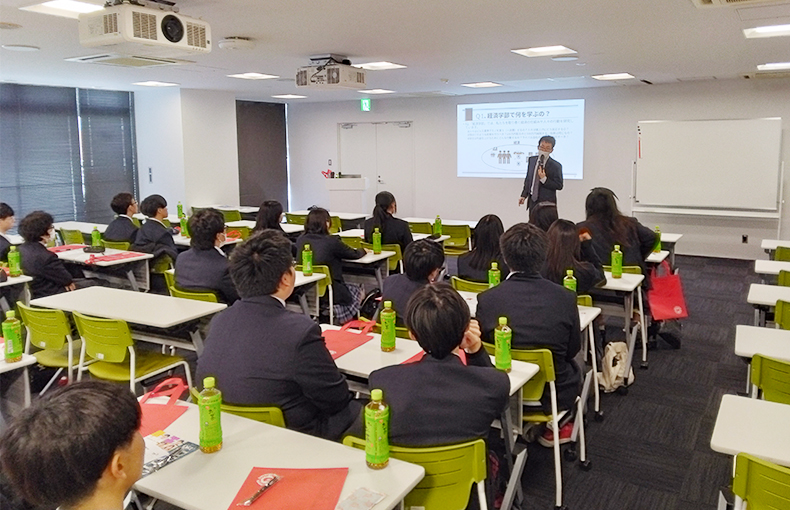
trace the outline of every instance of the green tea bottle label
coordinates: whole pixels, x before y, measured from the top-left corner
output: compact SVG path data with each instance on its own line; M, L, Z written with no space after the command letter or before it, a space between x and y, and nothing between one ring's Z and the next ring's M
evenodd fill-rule
M653 250L654 253L657 253L661 251L661 234L660 227L656 225L655 229L656 239L655 244Z
M302 255L302 264L303 268L302 271L305 276L311 276L313 273L313 263L312 252L309 244L305 244L303 248Z
M186 237L191 237L189 236L188 225L188 221L186 217L182 216L180 219L180 224L181 236Z
M380 314L381 326L381 347L382 351L387 352L393 351L396 346L396 313L392 307L391 301L384 301L384 307Z
M199 432L199 445L202 452L209 453L219 451L222 447L221 411L222 397L221 392L215 388L215 379L207 376L204 380L204 389L200 393L198 404L199 406L200 427Z
M179 219L184 218L183 206L181 202L179 201L177 205L177 214Z
M382 236L380 231L377 226L372 234L372 238L373 250L374 254L380 254L382 250Z
M499 317L499 325L494 329L495 351L495 367L506 372L510 372L512 363L511 350L512 330L507 324L507 317Z
M365 431L366 445L365 449L366 459L366 464L373 469L381 469L387 466L389 458L389 407L382 401L383 395L381 389L373 389L371 392L371 402L365 406L364 416L365 418Z
M22 275L21 264L21 255L15 246L12 245L9 250L8 255L9 276L16 277Z
M2 324L2 330L5 341L5 361L10 363L20 361L23 354L23 347L21 331L21 322L15 318L15 312L11 310L6 313L6 319Z
M498 267L498 262L492 262L490 270L488 272L488 284L489 288L497 286L501 281L501 273Z
M438 235L442 235L442 223L441 219L439 215L437 215L436 218L434 225L434 234Z
M614 249L611 255L611 272L613 278L621 278L623 271L623 255L620 249L620 245L614 245Z
M94 247L100 247L101 245L101 234L96 226L95 225L91 233L91 246Z
M572 268L566 271L566 275L563 279L563 286L571 291L576 292L577 290L577 280L574 276Z

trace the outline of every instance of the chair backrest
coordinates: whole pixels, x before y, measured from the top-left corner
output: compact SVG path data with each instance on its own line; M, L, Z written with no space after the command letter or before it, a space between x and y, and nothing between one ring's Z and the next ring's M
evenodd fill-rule
M405 498L405 508L421 507L427 510L462 510L467 507L472 484L482 482L486 477L486 447L482 438L465 443L436 447L410 448L391 446L390 453L393 458L419 465L425 468L425 476ZM348 435L343 440L343 444L361 449L365 449L365 441Z
M332 281L330 271L328 266L324 265L313 265L313 274L318 273L327 275L322 279L317 281L318 286L317 290L319 298L325 295L327 287L331 286ZM303 271L303 265L298 265L295 267L296 271Z
M757 354L753 356L751 364L751 383L760 389L765 400L786 404L790 404L790 363Z
M523 400L528 401L538 401L543 394L545 385L549 382L556 380L552 354L550 350L546 349L534 349L530 350L516 349L511 349L511 355L513 360L523 361L535 364L539 366L539 372L531 379L527 382L522 391ZM495 345L484 342L483 346L489 354L495 355Z
M582 306L592 307L593 305L593 300L591 295L577 295L577 305Z
M388 261L388 265L389 271L396 271L399 267L403 258L401 248L399 244L382 244L382 251L391 251L396 252L394 256L389 257ZM361 247L373 251L373 246L371 243L361 242Z
M163 218L161 221L166 228L171 228L171 223L168 218Z
M451 276L451 284L454 289L458 291L463 291L479 293L489 289L488 283L475 282L463 279L456 276Z
M403 326L396 326L395 330L397 338L407 339L411 340L411 337L409 335L409 331L407 327ZM372 331L377 334L381 334L381 324L377 322L373 327Z
M172 292L171 287L174 288L175 286L175 275L174 270L170 269L172 270L168 270L163 273L164 275L165 281L171 296L172 296Z
M409 222L409 226L410 230L413 234L415 233L428 234L433 234L433 227L431 223L427 222Z
M733 493L746 502L748 510L770 510L790 508L790 468L781 466L744 453L738 453L735 460L735 474L732 486Z
M62 310L30 307L21 302L17 302L17 307L20 313L21 319L29 333L28 339L30 340L31 344L41 349L55 350L59 350L63 348L66 342L66 337L71 334L71 328L68 320L65 314Z
M175 274L173 270L163 272L170 296L174 297L215 303L219 302L216 293L209 291L198 291L181 289L176 286L175 281Z
M225 412L256 421L280 427L285 428L285 421L281 408L274 406L238 406L222 403L220 411ZM196 388L190 388L190 394L194 402L197 403L199 398L199 393Z
M244 240L248 239L251 233L251 228L244 226L240 226L236 227L228 227L226 234L229 238L240 238Z
M115 249L120 250L128 251L130 246L130 242L120 241L110 241L102 239L102 243L105 248Z
M333 234L342 231L342 223L339 217L335 216L330 216L330 221L331 221L329 230L330 234Z
M790 271L782 270L781 269L778 275L778 285L781 286L790 286Z
M471 249L471 228L467 225L446 225L442 224L442 235L450 235L450 238L444 241L444 246L447 247L462 248Z
M59 229L62 241L64 245L79 244L84 244L83 234L78 230L64 229Z
M86 353L97 360L113 363L121 363L126 359L128 348L134 344L127 322L121 320L97 318L83 315L77 312L72 312L79 332L85 343Z
M239 221L242 219L241 214L239 210L220 210L223 216L226 223L228 222Z
M642 274L641 266L633 266L627 265L629 266L623 266L623 273L632 274ZM611 265L603 265L602 267L605 272L611 272Z
M776 303L774 317L774 322L782 329L790 329L790 302L781 300L778 300Z
M302 215L286 212L286 223L300 225L304 226L306 222L307 215Z
M140 228L142 224L142 223L139 218L132 217L132 223L138 228Z
M165 254L166 255L162 255L155 260L151 266L150 272L154 274L163 274L167 271L173 268L173 261L170 256Z
M347 245L352 248L357 249L362 247L362 242L363 242L362 238L358 237L341 236L341 241Z
M774 260L781 261L790 261L790 247L779 246L775 251L774 256Z

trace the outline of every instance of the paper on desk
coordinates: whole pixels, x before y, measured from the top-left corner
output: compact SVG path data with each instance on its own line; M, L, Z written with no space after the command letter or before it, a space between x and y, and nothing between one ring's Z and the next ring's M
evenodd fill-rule
M337 506L336 510L368 510L372 508L386 497L385 495L373 491L366 488L358 488Z
M199 445L184 440L178 437L160 430L144 437L145 448L144 457L144 464L142 474L142 478L189 454L197 450ZM178 450L166 464L161 465L160 460L165 458L176 450Z

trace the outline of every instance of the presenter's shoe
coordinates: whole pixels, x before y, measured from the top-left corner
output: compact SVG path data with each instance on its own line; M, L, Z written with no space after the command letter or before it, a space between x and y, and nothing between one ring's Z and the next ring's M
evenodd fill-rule
M560 445L571 442L573 427L573 422L570 421L558 429L560 437L559 442ZM538 441L542 446L550 448L554 446L554 436L552 428L547 425L542 435L538 437Z

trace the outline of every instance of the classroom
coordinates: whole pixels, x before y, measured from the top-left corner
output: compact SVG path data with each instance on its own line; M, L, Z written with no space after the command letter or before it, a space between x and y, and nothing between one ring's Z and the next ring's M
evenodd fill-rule
M245 400L241 385L224 388L218 367L232 359L241 366L254 357L240 350L217 353L211 327L222 323L235 340L257 331L277 356L291 347L278 347L279 318L235 316L255 292L243 282L241 253L290 249L294 276L281 300L289 312L320 326L320 357L331 354L323 384L345 388L334 396L358 414L391 365L426 366L420 334L408 340L406 300L396 301L397 347L393 354L379 350L389 285L406 282L422 259L422 284L444 282L459 291L482 334L465 355L474 366L494 341L495 321L487 323L495 292L478 301L479 284L465 287L463 258L484 239L487 214L502 220L495 247L505 288L524 271L507 263L506 237L527 222L536 203L553 202L554 217L578 228L581 259L594 250L600 276L578 307L578 404L568 405L556 429L526 423L521 399L538 371L536 360L514 356L509 405L486 431L483 483L463 482L461 508L479 508L482 490L487 507L687 509L759 507L759 485L751 495L733 494L733 470L772 469L788 480L779 496L790 502L790 418L786 389L778 396L754 379L762 362L774 373L790 373L784 314L790 307L790 229L784 161L790 161L790 0L672 0L651 5L624 0L412 4L370 3L246 2L81 0L83 18L64 2L32 5L34 0L0 0L0 241L19 246L24 270L28 231L72 274L77 291L49 293L26 274L0 283L0 309L22 315L22 344L26 337L25 309L61 310L79 342L81 316L124 320L141 360L149 353L177 356L162 370L198 392L213 375L228 404L272 404ZM325 469L325 508L456 508L424 489L430 478L393 448L387 469L367 469L363 452L341 445L329 422L313 429L282 402L282 428L222 412L225 448L212 455L199 452L135 482L127 508L214 508L233 505L257 489L253 474ZM204 27L209 51L132 43L87 42L88 17L132 11ZM55 371L43 369L34 343L20 364L0 362L0 434L24 408L44 412L39 393ZM594 226L589 204L594 196L615 205L646 251L624 246L625 264L640 272L613 279L612 240ZM139 225L164 226L166 250L104 236L102 253L81 250L126 213ZM185 283L190 252L210 251L224 271L210 303L193 294L210 286ZM609 345L620 344L634 374L618 390L600 384ZM336 349L332 332L356 317L378 320L368 343ZM682 282L683 319L656 319L660 280ZM191 492L185 479L225 454L222 491ZM539 153L562 165L557 194L532 196ZM165 432L198 443L198 410L192 403ZM315 83L324 66L346 73L364 72L364 86ZM253 507L268 499L301 507L279 481ZM521 297L513 315L539 314L540 304ZM273 226L262 226L261 217L273 200L282 207ZM276 228L291 245L269 238L248 243L263 228ZM145 385L129 383L138 398L164 378L148 374ZM412 243L386 239L396 218ZM120 213L109 202L121 192L131 193ZM562 449L538 444L560 432ZM6 232L3 226L6 202L16 223ZM68 115L63 130L41 120ZM73 378L53 377L47 395ZM33 218L20 230L22 220L38 209L52 216ZM371 235L375 226L384 231L383 249ZM392 383L393 411L400 410L396 381ZM10 490L8 476L0 470L0 488ZM300 68L314 81L300 87ZM180 234L195 221L197 237ZM555 351L561 405L561 363ZM319 268L310 275L307 252ZM251 435L234 446L235 433ZM560 321L556 305L546 315ZM0 503L19 504L9 493ZM403 431L391 423L391 439Z

